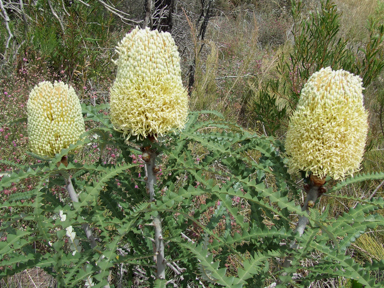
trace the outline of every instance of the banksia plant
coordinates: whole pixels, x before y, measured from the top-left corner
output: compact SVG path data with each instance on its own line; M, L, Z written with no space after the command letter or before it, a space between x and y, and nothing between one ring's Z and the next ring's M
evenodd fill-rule
M28 132L30 145L30 149L36 154L43 156L53 157L63 149L68 148L70 144L75 144L85 132L85 126L82 111L78 97L73 88L61 82L52 82L44 81L35 86L30 93L27 105L28 123ZM69 175L63 174L65 185L70 197L73 202L78 202L78 196L75 191ZM83 228L93 248L96 244L88 224L82 224ZM60 162L67 166L68 160L65 155Z
M368 128L368 114L363 105L362 82L361 78L343 70L333 71L329 66L313 74L303 88L296 110L290 120L285 146L289 159L289 167L291 171L305 171L307 175L312 174L321 179L328 175L336 180L352 174L358 170L363 156Z
M182 83L180 65L180 60L177 48L171 35L167 33L136 28L125 36L118 46L117 51L119 57L117 61L117 75L110 94L110 118L116 130L123 132L128 138L132 135L140 138L161 135L173 129L183 129L188 111L188 99L187 92Z
M79 100L73 88L61 82L52 83L45 81L35 86L30 93L27 105L28 121L28 131L30 147L31 151L38 155L52 157L63 149L68 148L70 144L74 144L80 139L80 135L85 132L85 124L82 116L82 112Z
M119 57L117 61L117 75L110 94L110 118L116 130L123 132L126 137L135 136L139 139L148 139L152 142L156 141L157 136L162 135L173 130L180 130L184 127L188 113L188 97L187 92L182 83L180 64L180 58L174 41L171 35L167 33L136 28L125 36L118 46L117 51ZM143 157L146 173L146 187L151 202L155 201L155 192L154 187L156 180L156 173L160 170L156 166L156 157L159 152L149 146L140 148L144 151ZM160 214L153 218L152 224L155 229L155 242L157 269L157 278L165 279L165 269L164 246Z

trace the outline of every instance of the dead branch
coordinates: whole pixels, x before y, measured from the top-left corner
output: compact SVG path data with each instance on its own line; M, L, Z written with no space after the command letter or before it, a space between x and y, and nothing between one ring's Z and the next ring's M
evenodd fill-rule
M138 25L144 21L140 20L142 21L138 21L127 18L128 14L120 10L119 10L103 1L104 0L96 0L101 4L109 11L113 14L119 17L124 23L129 24L134 24Z
M0 0L0 7L2 12L1 16L2 16L5 22L6 28L9 36L6 43L6 51L9 47L9 44L11 40L14 36L9 26L10 19L5 9L3 2L3 0Z
M49 6L54 17L57 19L60 24L63 34L65 35L65 29L63 24L61 20L57 14L54 10L52 5L50 1L51 0L47 0Z

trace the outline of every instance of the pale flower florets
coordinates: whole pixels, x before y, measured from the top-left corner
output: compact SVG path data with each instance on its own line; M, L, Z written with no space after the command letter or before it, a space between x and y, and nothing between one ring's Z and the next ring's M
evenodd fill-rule
M180 58L172 36L168 33L136 28L125 36L118 46L117 50L119 57L117 61L117 75L110 94L111 120L115 128L129 137L133 135L139 138L161 135L173 129L182 129L185 124L188 111L188 96L181 79Z
M27 105L28 121L28 128L29 142L31 150L38 155L52 157L63 149L68 148L70 144L74 144L80 139L80 135L85 132L85 127L79 100L73 88L61 82L52 83L45 81L35 86L30 93Z
M322 178L328 175L335 179L339 179L358 171L363 157L368 129L368 114L363 105L362 82L361 78L343 70L333 71L329 66L313 74L303 88L297 108L290 120L285 146L289 161L289 167L292 172L301 170Z

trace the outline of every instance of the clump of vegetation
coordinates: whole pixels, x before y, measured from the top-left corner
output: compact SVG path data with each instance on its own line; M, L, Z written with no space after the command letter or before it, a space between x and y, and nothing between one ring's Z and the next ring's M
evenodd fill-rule
M318 7L314 2L280 1L201 1L201 6L185 1L171 12L146 13L146 21L128 19L119 1L103 2L55 2L46 0L24 6L13 19L9 7L16 4L3 0L6 6L2 13L11 17L1 28L10 41L8 47L2 46L2 90L0 124L0 170L0 222L0 284L9 287L17 276L25 278L28 272L53 276L40 286L151 287L185 286L264 287L310 286L326 287L327 283L347 287L382 287L382 234L384 202L381 197L384 175L379 159L382 142L379 136L383 103L381 79L384 29L377 13L371 14L365 39L347 38L345 20L332 1L323 0ZM309 90L300 91L313 74L331 70L343 69L361 78L367 94L363 103L370 113L370 129L362 173L356 174L362 158L367 127L366 118L350 117L350 123L360 119L359 140L345 147L336 143L333 150L337 155L321 152L330 140L318 129L332 112L334 96L318 111ZM31 145L31 135L27 135L26 108L29 93L36 84L47 80L67 83L74 88L79 96L86 131L49 155L40 155ZM171 35L135 28L130 36L155 33L161 40L155 58L150 52L154 45L144 36L124 51L119 50L117 77L111 75L115 68L111 61L117 41L133 26L144 22L154 29L166 31L165 21L171 13L180 27L190 27L191 35L174 25L181 34L173 37L183 42L177 53ZM292 127L285 144L288 122L294 115L304 116L313 108L317 111L310 121L299 121L301 125L310 124L305 136L293 136ZM359 155L348 169L330 164L348 154L358 141ZM328 81L330 91L339 91L346 100L350 96L351 82L345 83L337 90L334 82ZM307 150L295 145L314 138L318 143ZM129 99L133 104L126 109L117 105ZM58 102L52 101L46 111L53 111ZM157 116L172 112L176 114L166 119ZM186 117L187 92L191 109ZM232 29L230 34L223 34L223 26ZM300 164L303 159L312 159L307 166ZM181 75L190 87L183 89ZM15 36L9 38L7 26ZM289 169L303 172L289 174ZM303 106L310 110L300 114ZM181 55L181 69L177 67Z
M310 13L308 17L303 16L303 5L301 1L292 4L292 16L294 23L291 33L293 44L288 53L283 53L279 56L279 60L276 70L278 77L270 79L264 83L261 89L255 90L253 84L249 92L251 114L263 124L269 134L275 134L283 126L287 126L285 121L295 109L303 86L312 74L322 68L329 67L335 70L342 69L361 76L363 80L363 87L368 87L371 83L381 72L384 67L382 56L384 52L381 46L384 39L384 26L375 21L370 20L367 33L368 38L363 48L353 49L353 42L347 38L340 37L338 33L340 28L340 15L335 4L329 1L322 1L319 11Z

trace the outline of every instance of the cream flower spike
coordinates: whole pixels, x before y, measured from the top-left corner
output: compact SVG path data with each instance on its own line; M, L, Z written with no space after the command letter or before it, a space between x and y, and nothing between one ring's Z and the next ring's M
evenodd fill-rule
M125 36L116 49L119 55L117 63L117 75L110 94L111 120L116 130L123 132L125 136L136 136L140 138L161 135L173 129L182 129L185 124L188 112L188 96L181 79L180 58L172 36L168 33L136 28Z
M80 139L80 135L85 132L85 124L82 116L82 112L79 100L73 88L61 82L52 83L45 81L35 86L30 93L27 105L28 123L28 131L30 147L33 152L38 155L52 157L63 149L68 148L70 144L74 144Z
M303 88L297 108L290 120L285 145L287 154L289 158L289 167L291 172L302 170L321 178L328 175L337 180L358 171L361 163L364 151L368 129L368 114L363 105L362 82L361 78L343 70L333 71L329 66L313 74Z

